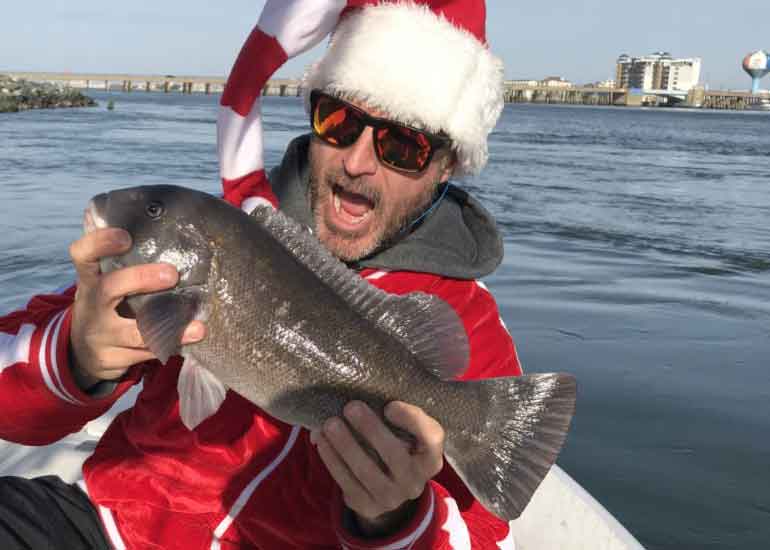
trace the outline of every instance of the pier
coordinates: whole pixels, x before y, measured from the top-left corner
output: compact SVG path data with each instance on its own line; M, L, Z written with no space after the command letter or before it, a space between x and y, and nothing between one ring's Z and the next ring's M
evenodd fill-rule
M706 91L704 95L702 107L710 109L745 110L770 109L770 94L766 93L753 94L749 92L740 92Z
M627 90L620 88L567 87L528 86L505 83L504 90L504 98L506 102L515 103L571 104L578 105L627 105Z
M583 105L628 106L675 106L699 108L741 110L762 108L770 105L770 95L736 91L709 91L696 87L689 92L668 93L662 90L656 91L635 92L622 88L535 86L504 82L504 101L511 103L560 104ZM6 74L16 79L65 85L76 89L131 92L196 93L222 93L227 79L221 76L159 75L41 72L11 72ZM270 79L263 90L263 95L295 97L303 93L298 79Z

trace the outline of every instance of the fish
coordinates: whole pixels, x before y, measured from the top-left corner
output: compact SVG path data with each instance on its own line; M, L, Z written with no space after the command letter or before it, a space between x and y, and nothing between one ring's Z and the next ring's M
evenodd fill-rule
M333 255L306 228L270 206L258 206L250 215L207 193L172 185L152 185L113 190L93 197L85 211L85 232L104 227L121 227L131 235L134 245L125 254L100 260L103 273L129 266L160 262L173 264L179 272L179 283L171 290L127 297L146 346L163 362L179 354L227 388L233 390L282 422L314 430L331 417L342 417L343 407L352 400L365 401L385 422L384 407L395 399L418 406L441 424L445 433L444 457L483 507L506 521L519 517L562 448L575 410L577 386L575 377L567 373L541 373L467 381L455 380L468 366L469 347L464 326L452 307L438 297L420 292L394 296L371 285ZM206 322L207 332L203 341L181 346L181 335L194 318Z

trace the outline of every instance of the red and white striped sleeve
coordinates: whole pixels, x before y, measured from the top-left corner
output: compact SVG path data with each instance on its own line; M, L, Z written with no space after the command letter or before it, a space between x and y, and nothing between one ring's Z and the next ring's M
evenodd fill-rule
M28 445L45 445L77 431L87 422L101 415L132 385L131 381L122 382L108 397L94 398L79 390L71 375L68 361L71 308L75 291L74 286L65 292L35 296L24 309L0 318L0 438Z
M442 473L429 483L419 501L415 514L408 524L391 537L380 539L366 539L355 536L344 525L341 515L334 516L336 532L342 548L349 550L515 550L515 543L508 523L491 514L477 502L447 465ZM338 496L337 509L342 509L341 496Z
M286 61L318 44L332 31L346 5L345 0L267 0L258 22L243 46L230 74L221 100L217 123L218 153L225 200L249 212L258 204L267 201L276 208L277 200L270 187L264 165L263 139L260 97L268 80Z

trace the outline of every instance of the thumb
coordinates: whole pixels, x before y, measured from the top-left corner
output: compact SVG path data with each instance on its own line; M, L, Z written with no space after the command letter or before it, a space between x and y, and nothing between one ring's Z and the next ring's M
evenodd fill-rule
M442 426L419 407L399 401L395 401L388 404L385 408L384 413L387 420L396 427L411 435L413 439L415 451L418 452L438 446L443 446L444 432Z
M183 334L181 344L189 344L197 342L203 339L206 335L206 327L202 321L192 321L186 328Z

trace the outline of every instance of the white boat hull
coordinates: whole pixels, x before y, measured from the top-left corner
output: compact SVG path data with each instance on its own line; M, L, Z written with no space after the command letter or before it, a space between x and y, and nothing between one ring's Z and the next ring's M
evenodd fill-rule
M544 480L520 518L512 522L515 550L644 550L637 540L597 501L558 466L554 466ZM29 478L45 475L57 475L70 484L80 479L82 463L93 451L98 440L117 411L131 405L132 395L117 404L110 413L86 425L80 432L73 434L54 444L44 447L30 447L11 443L0 440L0 475L15 475Z
M512 530L515 534L516 550L541 550L545 549L574 550L644 550L641 545L610 513L562 469L556 464L547 475L520 517L512 523Z

